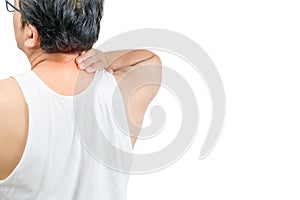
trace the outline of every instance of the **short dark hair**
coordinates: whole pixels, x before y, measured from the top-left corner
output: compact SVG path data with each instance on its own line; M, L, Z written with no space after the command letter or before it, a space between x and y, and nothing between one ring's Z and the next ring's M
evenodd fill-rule
M81 52L90 49L98 39L100 28L100 22L102 18L103 8L103 0L20 0L20 10L24 23L33 25L37 30L40 35L40 47L47 53L72 53Z

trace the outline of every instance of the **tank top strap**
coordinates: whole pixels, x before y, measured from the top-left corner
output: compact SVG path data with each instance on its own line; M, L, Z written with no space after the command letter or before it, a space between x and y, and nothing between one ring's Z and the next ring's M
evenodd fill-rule
M40 86L40 85L37 81L35 76L36 76L33 71L28 71L21 74L16 75L12 75L12 76L17 82L22 92L26 102L28 103L26 104L30 104L34 101L41 99L41 95L43 92L43 91Z

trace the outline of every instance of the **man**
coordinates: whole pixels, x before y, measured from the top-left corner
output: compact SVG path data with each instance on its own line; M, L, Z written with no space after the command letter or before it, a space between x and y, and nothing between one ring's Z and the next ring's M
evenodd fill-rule
M102 13L102 1L98 0L16 0L14 5L7 3L8 8L15 10L13 19L15 35L18 47L27 55L32 71L0 81L0 200L40 199L44 200L51 199L66 200L81 199L85 200L92 199L122 200L126 198L127 175L110 169L99 162L90 150L89 144L82 141L98 141L93 137L84 140L88 133L93 134L94 126L98 124L103 132L116 147L130 152L136 141L147 107L159 89L161 77L161 63L158 57L151 52L143 50L107 52L103 54L108 64L107 71L103 70L95 73L89 73L78 70L91 66L87 71L97 70L92 63L100 63L96 51L86 51L91 48L98 38ZM119 129L117 122L113 120L111 105L114 98L112 90L117 82L122 98L116 100L116 104L123 102L119 109L125 113L120 118L131 137L131 142ZM78 120L74 119L74 97L89 99L84 96L92 91L96 101L93 106L80 104L78 108L84 111L95 107L95 119L87 112L82 112ZM85 130L79 130L82 123Z

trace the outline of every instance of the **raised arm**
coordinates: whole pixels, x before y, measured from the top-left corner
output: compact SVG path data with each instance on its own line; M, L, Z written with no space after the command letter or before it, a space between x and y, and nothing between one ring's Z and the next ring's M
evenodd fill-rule
M151 51L140 49L142 50L120 50L105 52L99 51L101 50L92 49L84 53L76 59L78 66L81 70L85 70L89 72L94 72L100 70L105 69L110 72L114 72L119 70L125 67L132 66L133 66L150 58L154 55Z

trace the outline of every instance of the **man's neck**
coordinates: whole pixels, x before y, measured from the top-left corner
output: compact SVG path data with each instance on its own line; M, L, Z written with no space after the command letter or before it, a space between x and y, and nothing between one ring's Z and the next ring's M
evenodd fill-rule
M51 69L56 70L60 69L64 71L66 68L70 68L73 70L77 70L75 60L79 55L77 54L68 54L58 53L48 54L44 52L41 50L37 50L29 54L27 54L28 59L31 65L31 70L36 70L39 68L43 68L43 69L47 68Z
M76 65L75 60L79 55L77 54L47 54L41 51L36 51L31 54L27 54L27 56L31 65L31 70L35 72L48 86L58 93L65 95L73 95L74 93L78 93L86 88L92 79L93 75L79 70Z

